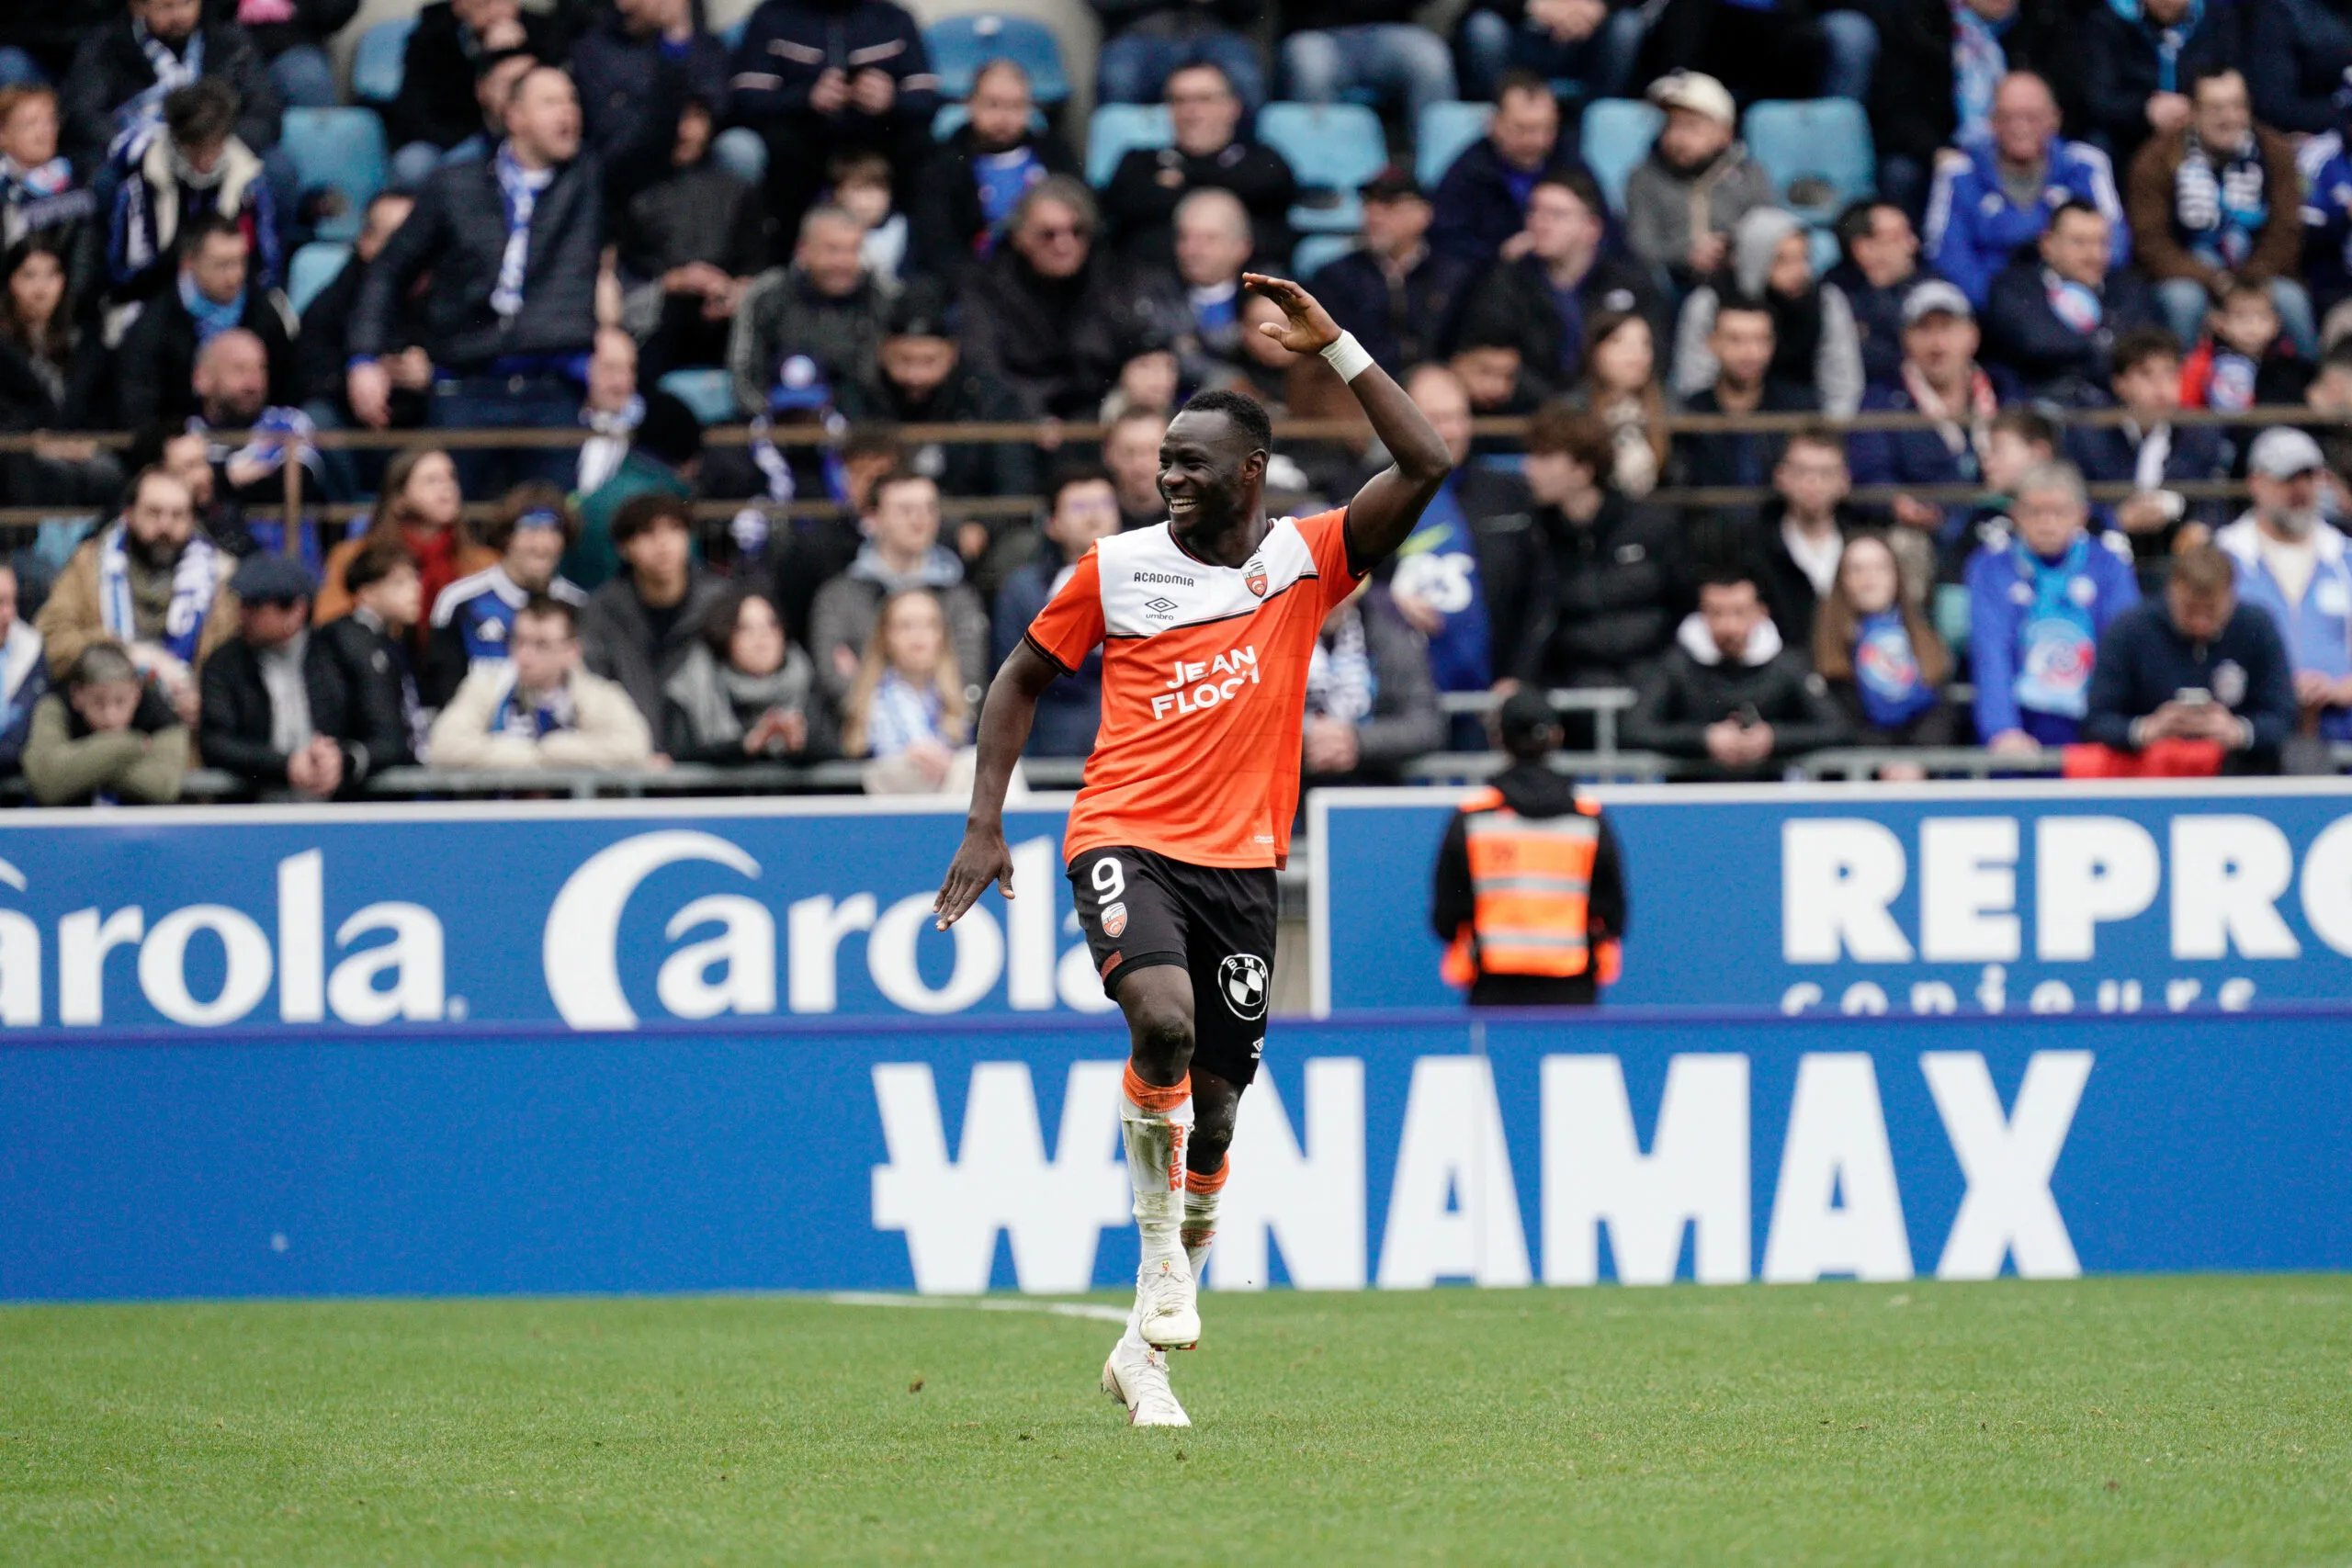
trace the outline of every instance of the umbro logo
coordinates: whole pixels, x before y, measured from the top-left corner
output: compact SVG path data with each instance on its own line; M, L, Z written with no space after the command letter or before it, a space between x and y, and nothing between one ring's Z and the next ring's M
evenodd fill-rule
M1163 616L1171 615L1180 607L1176 602L1163 597L1159 597L1147 602L1145 608L1155 615Z

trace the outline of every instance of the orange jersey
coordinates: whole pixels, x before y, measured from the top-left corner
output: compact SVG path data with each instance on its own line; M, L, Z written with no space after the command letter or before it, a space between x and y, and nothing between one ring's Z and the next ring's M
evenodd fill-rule
M1098 643L1103 647L1102 722L1066 835L1065 860L1094 848L1119 844L1147 849L1183 863L1216 867L1278 867L1284 863L1299 788L1303 719L1309 663L1326 615L1358 583L1346 560L1343 510L1272 523L1257 551L1238 569L1201 561L1177 545L1167 524L1102 539L1080 561L1029 628L1028 642L1065 671L1075 671Z

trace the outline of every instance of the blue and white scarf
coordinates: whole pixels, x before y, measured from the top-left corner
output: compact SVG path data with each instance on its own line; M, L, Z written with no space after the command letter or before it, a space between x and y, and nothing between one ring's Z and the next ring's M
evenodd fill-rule
M219 581L219 557L211 542L199 534L189 536L175 568L164 628L163 646L181 661L193 665ZM117 521L101 538L98 558L101 619L107 634L128 644L139 639L129 578L127 523Z
M2014 22L2016 12L1997 23L1989 21L1962 0L1949 0L1953 24L1953 73L1957 145L1969 146L1990 139L1989 119L1995 90L2007 71L2005 50L1999 39Z
M2206 147L2192 130L2175 177L2173 222L2187 248L2208 265L2232 271L2242 266L2268 220L2267 175L2256 140L2250 134L2240 148L2223 156Z
M2072 332L2086 336L2097 332L2104 321L2104 302L2098 292L2078 282L2062 277L2046 266L2042 272L2047 300L2054 316Z
M525 170L512 154L511 142L502 141L492 160L503 203L507 230L497 281L491 297L492 310L502 318L511 319L520 311L529 256L529 230L537 199L555 179L554 169Z
M2095 660L2096 634L2090 608L2097 588L2086 571L2091 544L2087 535L2079 535L2055 563L2044 560L2019 541L2013 542L2012 552L2019 577L2030 585L2031 598L2020 627L2013 694L2022 710L2080 719L2087 713L2087 686Z
M1934 705L1937 699L1934 690L1925 682L1906 623L1899 609L1891 607L1861 620L1851 656L1856 685L1866 718L1873 727L1884 730L1900 729Z
M577 729L576 707L568 683L537 695L536 701L526 702L518 688L516 671L510 661L503 673L490 724L490 733L521 735L536 740L553 733Z
M123 136L161 121L163 100L172 92L198 81L204 73L204 33L200 26L188 36L182 54L176 55L150 31L143 20L133 18L133 36L156 75L154 82L116 109L118 145Z
M879 760L899 755L921 741L946 742L943 730L944 700L935 686L916 687L893 669L886 672L873 694L866 728L870 755Z
M247 299L246 291L242 288L232 299L225 303L214 301L198 288L191 273L184 270L177 276L178 298L196 324L199 349L224 333L237 327L244 315Z

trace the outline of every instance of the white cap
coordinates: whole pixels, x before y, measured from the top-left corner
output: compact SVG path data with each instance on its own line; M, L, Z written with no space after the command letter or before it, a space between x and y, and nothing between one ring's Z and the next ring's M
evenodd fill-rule
M1675 71L1652 82L1645 95L1649 102L1662 108L1682 108L1696 112L1728 127L1736 125L1738 113L1732 95L1716 78L1697 72Z
M2289 479L2305 473L2324 470L2326 464L2320 446L2311 435L2298 428L2284 426L2266 430L2255 440L2248 459L2248 471L2276 480Z

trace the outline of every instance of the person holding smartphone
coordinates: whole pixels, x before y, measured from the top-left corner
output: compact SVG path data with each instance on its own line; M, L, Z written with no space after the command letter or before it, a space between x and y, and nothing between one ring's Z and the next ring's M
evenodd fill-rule
M2210 771L2241 773L2278 772L2281 748L2296 726L2298 709L2290 661L2270 615L2238 599L2230 556L2208 543L2177 556L2164 597L2136 604L2111 622L2099 639L2087 700L2085 739L2143 757L2164 742L2200 742L2211 747Z

